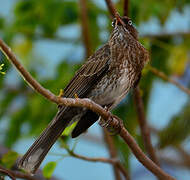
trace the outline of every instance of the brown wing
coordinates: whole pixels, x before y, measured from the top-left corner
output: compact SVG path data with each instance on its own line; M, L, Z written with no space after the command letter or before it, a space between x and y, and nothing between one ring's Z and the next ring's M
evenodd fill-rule
M110 54L109 45L107 44L103 46L103 47L96 51L96 53L90 57L89 58L87 62L81 67L70 82L66 87L64 90L64 97L74 97L74 96L76 93L78 97L82 98L86 97L90 90L97 84L104 74L108 71L109 67Z

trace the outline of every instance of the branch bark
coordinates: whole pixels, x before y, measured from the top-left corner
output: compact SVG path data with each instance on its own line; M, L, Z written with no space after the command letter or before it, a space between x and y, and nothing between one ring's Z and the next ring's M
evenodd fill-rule
M104 157L96 158L92 158L84 156L77 154L72 151L68 149L67 150L70 156L71 155L73 157L83 160L93 162L99 162L111 164L117 167L121 172L125 178L127 180L128 180L128 176L125 169L118 159L116 158L102 158Z
M115 17L115 16L117 12L111 0L105 0L106 3L109 11L112 16L112 18Z
M108 152L109 150L110 158L117 158L117 151L114 144L113 140L109 135L106 129L103 128L103 130L104 140L107 146ZM113 169L115 177L116 180L121 180L120 174L117 168L116 163L113 167Z
M91 55L92 51L90 39L90 34L88 22L88 14L87 9L86 0L79 0L79 4L81 17L82 30L83 40L85 47L86 53L86 57L89 57Z
M150 171L156 176L160 178L169 180L173 180L175 179L166 173L151 160L144 154L134 139L128 132L122 124L121 126L121 120L117 117L113 115L108 111L103 108L99 105L95 103L91 100L86 98L82 99L76 98L77 99L71 98L63 98L55 96L55 95L41 86L31 75L21 64L8 46L0 39L0 46L3 52L11 63L14 64L17 69L30 86L31 86L38 92L43 96L54 103L67 106L84 107L93 111L100 115L104 120L110 123L110 125L116 129L120 126L120 132L119 134L128 145L131 150L138 160ZM110 122L110 118L112 119Z
M190 90L182 85L177 81L169 77L165 74L163 73L165 72L160 71L155 68L151 66L149 66L149 69L152 73L166 81L167 81L173 84L183 91L184 92L189 95L190 95Z
M7 175L8 176L13 180L17 180L16 179L13 173L13 172L5 168L0 165L0 173L3 174Z
M19 178L27 180L46 180L46 178L44 178L44 177L41 170L38 170L36 174L33 176L32 176L28 174L23 173L18 171L16 164L16 162L11 169L7 169L2 166L0 166L0 169L4 171L4 172L8 172L10 174L15 178ZM1 145L0 146L0 159L7 153L11 150ZM51 177L50 180L59 180L54 177Z
M137 88L134 89L134 100L137 112L138 117L138 121L139 123L142 136L145 147L146 150L148 154L152 161L156 163L159 167L160 165L158 159L156 155L156 153L152 145L151 140L150 134L150 130L148 126L147 121L145 116L144 107L141 95L140 94L140 89L138 85Z
M129 0L124 0L124 4L123 8L124 7L123 11L124 13L123 12L124 16L128 16L129 14Z

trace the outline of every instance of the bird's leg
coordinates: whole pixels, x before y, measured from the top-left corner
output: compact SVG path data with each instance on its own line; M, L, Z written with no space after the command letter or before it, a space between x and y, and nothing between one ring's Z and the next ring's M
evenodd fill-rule
M107 121L106 121L102 118L100 117L99 121L99 125L102 126L102 127L107 129L110 134L110 135L114 135L118 134L121 130L122 126L123 128L123 123L117 116L113 115L110 114L110 115ZM117 122L114 126L114 128L111 124L110 126L110 122L115 120L116 118ZM105 110L108 111L108 109L109 108L105 107Z
M102 128L107 128L108 127L111 120L109 117L108 121L106 121L102 118L100 116L99 121L100 122L98 122L100 126L104 127ZM108 111L108 107L106 106L103 108L107 111Z

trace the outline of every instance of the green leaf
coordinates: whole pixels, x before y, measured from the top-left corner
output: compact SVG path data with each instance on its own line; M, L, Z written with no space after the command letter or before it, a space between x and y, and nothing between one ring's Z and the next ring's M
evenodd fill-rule
M10 168L15 164L16 160L18 157L18 153L11 151L9 151L9 152L5 154L1 160L1 161L5 167L6 166L8 168Z
M4 75L6 73L2 71L4 64L0 64L0 73Z
M45 178L51 178L52 175L54 171L57 164L56 162L52 161L48 163L47 163L43 169L42 171Z
M67 136L70 135L70 134L74 128L76 126L77 122L75 122L69 126L64 130L62 134L63 136Z

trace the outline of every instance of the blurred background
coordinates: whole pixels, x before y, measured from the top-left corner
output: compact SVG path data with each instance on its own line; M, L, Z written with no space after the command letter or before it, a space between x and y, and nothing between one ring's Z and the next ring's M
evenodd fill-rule
M163 169L178 179L183 180L188 180L190 176L190 104L188 92L184 92L166 79L170 78L186 88L190 87L190 0L166 0L160 1L146 0L142 1L130 0L129 9L129 14L138 30L141 42L150 52L151 61L144 70L140 84L147 120L151 130L152 142ZM106 42L112 29L110 14L104 0L13 0L0 0L0 36L11 48L21 62L43 86L58 95L60 90L65 87L76 71L87 57ZM32 90L0 51L0 64L3 64L0 76L0 164L8 168L12 166L18 153L23 155L36 138L52 119L57 110L56 105L48 101ZM68 132L64 134L64 141L60 140L53 147L42 165L41 170L45 166L44 174L47 178L52 175L58 179L65 179L72 180L79 179L90 180L104 179L115 180L114 173L111 165L84 161L70 156L65 149L73 149L76 153L89 157L109 157L109 150L104 139L102 128L96 123L87 133L76 139L71 139ZM152 180L157 179L139 163L124 142L117 135L113 138L118 157L126 168L133 180ZM113 112L115 114L122 118L127 129L145 152L133 99L133 92L130 93ZM88 32L83 33L83 9L82 2L86 2ZM123 0L113 0L115 6L121 15L123 14ZM2 156L2 151L5 147L13 151ZM54 168L49 169L50 174L47 173L48 163L52 163ZM164 73L167 78L160 77L160 72ZM88 37L86 40L84 33Z

